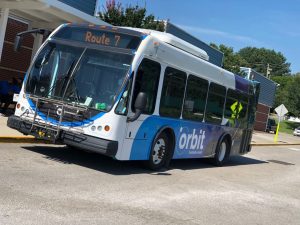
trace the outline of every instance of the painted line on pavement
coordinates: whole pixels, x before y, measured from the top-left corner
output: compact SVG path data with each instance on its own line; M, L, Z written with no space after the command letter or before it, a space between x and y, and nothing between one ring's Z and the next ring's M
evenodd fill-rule
M300 149L298 148L288 148L289 150L296 151L300 151Z

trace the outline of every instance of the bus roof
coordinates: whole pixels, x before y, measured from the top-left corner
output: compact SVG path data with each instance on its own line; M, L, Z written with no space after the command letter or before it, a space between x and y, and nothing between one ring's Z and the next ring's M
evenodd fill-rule
M173 35L168 33L145 29L135 28L125 27L128 29L138 31L157 38L161 41L163 42L171 45L182 50L207 61L209 60L209 56L208 55L204 50L193 45Z

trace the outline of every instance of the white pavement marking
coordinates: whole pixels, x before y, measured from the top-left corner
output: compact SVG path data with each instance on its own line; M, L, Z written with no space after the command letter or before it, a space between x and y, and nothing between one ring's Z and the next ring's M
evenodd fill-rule
M298 148L289 148L289 150L298 151L300 151L300 149Z

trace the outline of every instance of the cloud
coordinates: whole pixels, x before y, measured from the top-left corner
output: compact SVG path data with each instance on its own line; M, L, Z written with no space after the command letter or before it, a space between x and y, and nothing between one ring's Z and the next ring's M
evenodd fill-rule
M259 41L251 37L233 34L226 32L218 30L204 28L191 26L182 25L178 25L178 26L187 31L196 34L205 34L207 35L220 37L230 39L236 41L237 41L248 44L258 45L262 45L263 44Z

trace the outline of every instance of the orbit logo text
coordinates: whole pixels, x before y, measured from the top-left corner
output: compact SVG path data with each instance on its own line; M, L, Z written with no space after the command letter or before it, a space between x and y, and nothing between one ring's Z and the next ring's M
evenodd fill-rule
M193 129L192 132L189 132L189 130L182 127L180 128L179 141L179 149L183 150L183 149L187 150L198 151L202 151L204 147L203 144L206 136L205 135L205 131L201 130L203 129L197 130L198 129ZM188 132L185 132L186 131Z

